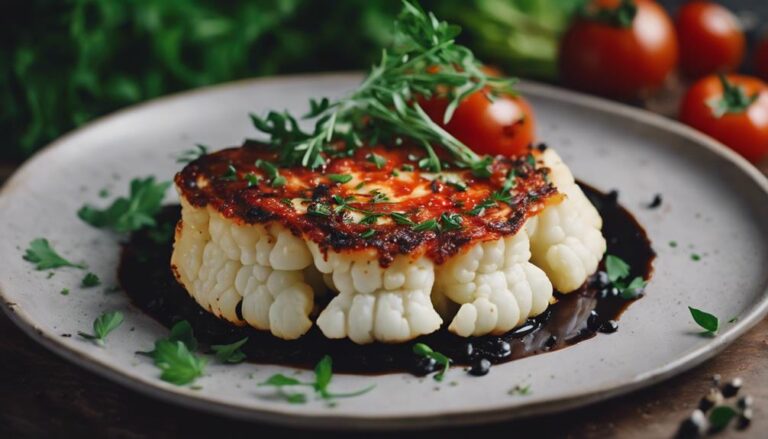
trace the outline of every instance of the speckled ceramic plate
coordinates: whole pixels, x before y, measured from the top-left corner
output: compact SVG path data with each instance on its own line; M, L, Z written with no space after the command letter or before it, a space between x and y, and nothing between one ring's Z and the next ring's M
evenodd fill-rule
M339 392L376 384L376 388L364 396L340 401L335 407L316 401L296 406L277 399L257 383L275 372L294 373L289 368L248 364L229 366L211 364L196 387L177 387L159 380L157 368L135 352L149 349L167 330L131 306L122 293L106 294L100 289L77 289L82 271L60 268L51 279L22 259L23 250L35 237L47 237L66 258L85 261L107 286L115 284L119 237L81 223L74 213L84 202L105 203L97 194L105 186L114 194L126 192L130 177L154 175L168 180L179 167L174 157L195 143L234 146L253 133L247 114L275 107L303 112L309 96L339 95L357 84L359 75L333 74L245 81L164 98L110 115L62 138L30 160L4 187L0 199L0 288L4 310L34 339L70 360L136 390L185 405L239 417L304 426L338 428L396 428L485 422L572 408L652 384L691 367L716 354L765 315L768 308L768 181L742 159L705 137L669 120L627 107L540 85L524 84L520 89L533 103L538 117L540 138L559 151L578 178L602 190L619 189L622 201L647 229L657 251L655 274L645 296L624 314L617 334L601 335L570 348L501 365L484 378L472 378L459 369L452 370L443 384L402 374L366 377L337 374L332 385ZM103 348L75 337L61 336L89 329L93 319L106 309L122 309L127 320ZM709 310L724 322L718 337L702 337L689 315L688 305ZM530 384L532 392L525 396L507 394L517 384ZM643 208L659 192L665 201L656 211ZM58 293L65 286L73 291L67 296ZM692 252L702 256L698 262L691 259Z

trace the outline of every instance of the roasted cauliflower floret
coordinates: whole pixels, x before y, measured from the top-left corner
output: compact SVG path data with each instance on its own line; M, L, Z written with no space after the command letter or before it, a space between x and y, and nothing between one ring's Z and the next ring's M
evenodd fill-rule
M463 337L505 333L546 309L553 292L552 286L543 271L529 262L531 256L528 235L522 230L515 235L494 241L483 242L454 257L438 268L434 292L435 296L443 296L460 306L447 329ZM449 313L449 309L443 308L443 313ZM445 303L444 299L438 299L438 303Z
M543 270L556 289L563 293L572 292L581 286L591 274L595 272L606 250L606 242L601 232L602 219L596 209L590 202L576 183L571 172L558 155L551 148L541 154L543 165L549 168L551 181L565 198L560 203L548 206L538 215L530 220L527 228L531 241L532 262Z
M375 340L386 342L400 342L433 332L441 326L442 320L434 308L429 296L434 282L434 264L427 258L423 256L414 259L406 255L398 256L390 266L382 268L374 253L358 252L345 254L329 251L326 256L315 243L310 243L309 248L314 257L316 267L320 272L331 275L330 279L333 289L339 292L319 315L317 324L327 338L348 338L359 344L369 343Z
M305 243L279 224L261 225L240 225L225 218L211 208L195 208L182 199L182 219L177 229L172 264L179 280L200 305L215 315L238 325L248 324L256 328L271 331L275 336L286 339L295 339L306 333L313 324L309 317L314 304L314 291L305 278L314 276L313 283L317 284L317 277L308 270L312 263L312 257ZM242 315L238 316L238 304Z

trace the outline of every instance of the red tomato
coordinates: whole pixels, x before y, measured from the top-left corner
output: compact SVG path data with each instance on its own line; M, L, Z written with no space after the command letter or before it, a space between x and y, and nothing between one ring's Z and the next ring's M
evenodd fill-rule
M616 98L634 98L646 91L651 91L660 87L675 68L678 60L678 45L672 21L661 6L651 0L594 0L590 5L602 12L592 17L578 18L563 37L560 50L560 74L565 83L579 89ZM636 14L627 27L598 18L632 6L636 5Z
M756 50L755 55L755 65L756 71L759 77L764 80L768 82L768 38L766 38L761 41Z
M436 98L419 103L428 115L455 137L479 154L502 155L513 156L527 153L527 149L534 139L535 123L532 108L526 100L519 96L502 95L495 98L492 102L486 97L485 92L477 92L470 95L459 104L448 124L443 124L443 118L448 102L443 98Z
M710 1L697 0L685 4L679 11L676 22L677 35L680 43L681 68L684 74L693 78L699 78L710 74L731 72L736 70L741 63L745 50L745 36L737 17L726 8Z
M739 75L728 75L726 79L727 89L718 76L709 76L700 80L689 89L682 103L680 114L681 121L715 138L753 162L757 162L768 155L768 85L757 78ZM722 115L717 114L718 107Z

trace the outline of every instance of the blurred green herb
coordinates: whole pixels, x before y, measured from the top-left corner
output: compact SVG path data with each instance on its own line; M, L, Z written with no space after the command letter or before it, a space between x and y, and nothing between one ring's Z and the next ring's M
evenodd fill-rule
M108 334L110 333L122 324L124 317L122 313L118 311L111 311L103 314L94 320L93 325L93 334L81 332L77 334L86 339L91 340L100 345L104 345L105 340Z
M83 206L77 213L82 220L97 228L108 228L120 233L134 231L146 227L151 227L157 225L154 216L160 209L166 191L171 183L167 182L155 182L154 176L143 179L133 179L130 184L130 193L128 197L118 197L107 209L98 209L89 205Z
M29 246L26 250L23 259L34 264L37 270L43 270L62 267L71 267L83 269L87 267L83 264L79 264L73 263L62 257L52 248L48 240L44 238L37 238L30 242Z

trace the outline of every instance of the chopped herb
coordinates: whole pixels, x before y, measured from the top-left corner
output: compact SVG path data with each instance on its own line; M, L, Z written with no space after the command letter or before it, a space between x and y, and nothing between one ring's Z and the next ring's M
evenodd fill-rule
M226 172L220 177L221 180L228 181L233 181L237 180L237 170L232 164L228 164Z
M475 207L466 213L472 216L477 216L482 214L486 210L497 206L497 204L494 200L490 199L486 199L480 203L475 206Z
M36 270L44 270L62 267L71 267L83 269L87 267L83 264L75 264L60 256L50 245L47 239L43 238L38 238L31 241L22 259L35 264Z
M383 216L383 214L373 213L367 213L359 222L359 224L365 224L369 225L374 224L376 223L379 217Z
M391 212L390 216L397 224L413 226L416 224L405 215L406 214L395 212Z
M418 232L425 231L435 231L435 232L439 231L439 226L438 222L434 219L429 219L413 226L413 230Z
M427 345L423 343L416 343L413 347L413 352L417 355L435 360L435 362L444 368L433 376L436 381L442 381L452 362L450 358L441 353L435 351Z
M371 201L372 203L376 203L385 202L389 200L388 196L377 189L375 189L369 192L372 196Z
M101 198L105 198L109 196L109 192L106 188L102 188L98 193L98 196Z
M675 248L679 245L678 244L676 241L670 241L669 244L670 247Z
M144 179L133 179L130 184L130 193L127 198L123 197L118 198L106 209L100 210L88 205L82 207L78 212L78 216L84 221L97 228L108 228L120 233L134 231L146 227L156 226L154 215L159 212L165 193L171 183L167 182L156 183L154 177L148 177Z
M720 431L726 428L737 415L737 411L732 407L725 405L720 405L712 409L712 410L709 414L710 425L713 431Z
M447 231L454 230L458 230L462 228L463 218L459 215L455 213L443 213L441 216L441 221L443 230Z
M400 174L399 174L397 170L392 170L391 175L394 177L399 177Z
M199 343L195 337L193 330L190 324L187 320L182 320L177 322L172 326L168 340L171 341L180 341L186 345L191 351L196 351Z
M467 190L467 186L461 182L447 181L446 183L450 186L454 188L456 190L460 192L464 192Z
M314 203L309 206L307 210L308 214L316 216L327 217L331 215L331 210L329 206L325 204L321 203Z
M357 190L358 190L365 186L366 182L365 181L361 181L360 183L356 185L354 189Z
M361 234L360 236L364 239L367 239L375 235L376 231L372 229L368 229L362 233Z
M737 316L732 317L729 321L728 319L728 323L734 323L738 321L739 319L739 317Z
M81 281L81 287L86 288L92 287L100 285L101 282L99 278L96 274L89 272L84 277Z
M258 186L261 180L261 177L251 172L250 172L245 175L245 179L248 183L248 187L251 187Z
M630 275L630 266L622 259L614 255L606 255L606 259L605 264L608 277L613 286L619 290L622 298L629 300L637 298L642 292L646 285L646 281L641 277L638 276L628 281L627 277Z
M331 182L343 184L348 182L352 180L353 176L352 175L344 174L328 174L328 178L329 178Z
M413 172L415 169L413 165L409 164L404 164L401 166L401 170L407 172Z
M208 147L204 145L200 144L196 144L194 149L189 149L184 151L179 155L177 159L177 163L189 163L196 160L201 157L208 153Z
M46 279L52 279L50 278L54 277L55 273L56 272L52 271L47 274Z
M259 384L259 386L269 386L276 387L280 395L284 397L289 403L306 403L306 395L299 393L288 393L284 391L283 387L298 386L304 386L311 387L320 398L326 400L332 400L336 398L341 398L358 396L368 392L373 389L375 385L354 392L344 393L332 393L327 389L333 377L332 368L332 358L326 354L317 364L314 370L316 379L312 382L302 382L295 378L279 374L273 375L265 381Z
M621 297L628 300L636 298L641 294L643 289L646 285L645 280L638 276L632 279L629 284L620 288Z
M719 328L719 319L715 316L711 314L695 308L689 306L688 308L695 322L701 327L706 330L707 333L711 335L715 335Z
M528 384L524 386L522 386L518 384L514 387L507 393L510 395L515 395L526 396L531 394L531 384Z
M535 167L536 162L535 158L532 154L528 154L526 157L526 161L531 167Z
M214 352L217 359L223 363L236 364L245 360L246 356L240 348L248 341L248 337L244 338L231 344L221 345L212 345L211 348Z
M95 342L100 345L104 345L105 340L109 333L121 325L124 319L124 317L122 313L118 311L114 311L110 312L106 312L94 320L93 325L93 334L89 334L82 332L78 332L79 335L84 338Z
M372 153L368 155L367 160L375 165L377 169L381 170L386 164L387 160L383 157L377 154L373 153Z
M63 288L60 292L61 295L69 295L70 291L70 289L68 288Z
M691 254L691 260L695 261L699 261L701 260L701 256L698 254L695 253Z
M279 174L279 170L277 166L270 162L265 160L257 159L254 165L261 169L267 174L268 178L271 182L271 187L283 187L286 183L286 179Z

